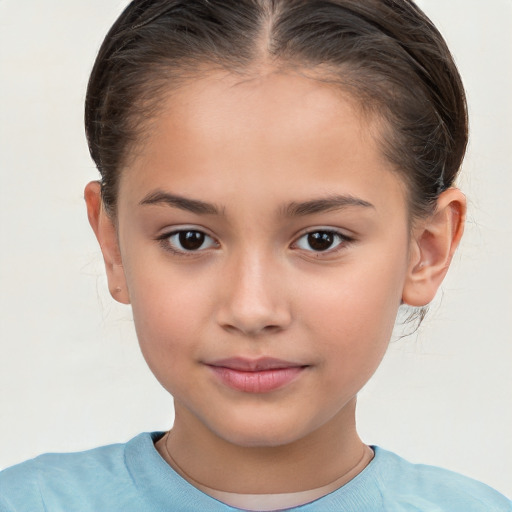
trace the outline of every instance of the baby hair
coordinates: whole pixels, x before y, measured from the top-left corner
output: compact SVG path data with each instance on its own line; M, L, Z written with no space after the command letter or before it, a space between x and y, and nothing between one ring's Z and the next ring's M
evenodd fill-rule
M414 218L432 213L438 195L454 183L466 149L468 126L465 94L459 74L442 36L422 11L410 0L133 0L119 18L104 40L90 78L86 100L85 122L90 152L102 176L102 199L108 212L114 216L119 175L138 143L142 142L152 117L169 92L214 69L248 76L262 69L297 71L336 85L356 99L362 110L376 114L382 125L379 139L383 152L408 186L409 211Z

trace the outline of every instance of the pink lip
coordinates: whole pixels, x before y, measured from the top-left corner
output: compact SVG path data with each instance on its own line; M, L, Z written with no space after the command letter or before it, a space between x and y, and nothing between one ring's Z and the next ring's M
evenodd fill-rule
M230 358L207 364L222 383L236 390L248 393L266 393L276 390L285 386L297 378L308 366L297 363L270 358L262 358L253 360L241 358Z

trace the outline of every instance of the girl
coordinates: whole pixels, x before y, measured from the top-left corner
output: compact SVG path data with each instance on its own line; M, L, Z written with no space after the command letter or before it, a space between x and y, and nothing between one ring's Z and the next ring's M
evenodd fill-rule
M131 304L140 345L150 369L175 399L175 423L169 432L140 435L128 443L70 455L47 455L5 471L0 478L0 510L284 510L512 510L510 501L484 485L438 468L413 465L385 450L363 444L355 428L355 396L377 368L386 349L400 304L422 308L434 298L462 234L466 207L463 194L453 186L468 141L464 91L445 42L423 13L411 1L303 1L137 0L129 5L105 38L90 79L86 103L86 127L91 154L103 178L86 186L85 195L90 222L102 248L111 295L120 303Z

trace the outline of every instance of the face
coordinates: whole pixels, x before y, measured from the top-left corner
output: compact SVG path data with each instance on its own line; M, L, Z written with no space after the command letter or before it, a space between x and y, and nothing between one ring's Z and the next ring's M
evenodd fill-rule
M340 417L381 361L393 327L410 263L408 214L403 184L377 149L378 125L360 114L355 103L327 85L300 76L278 73L250 80L217 74L194 82L171 95L160 115L153 122L145 144L121 175L118 203L118 233L126 300L131 302L141 350L158 380L175 397L176 421L183 415L223 440L245 446L274 446L297 441Z

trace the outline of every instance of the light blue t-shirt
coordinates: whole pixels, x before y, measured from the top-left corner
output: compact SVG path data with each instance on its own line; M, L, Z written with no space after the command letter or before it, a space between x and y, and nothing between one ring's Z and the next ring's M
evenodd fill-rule
M225 512L239 510L215 500L194 487L175 472L160 456L153 444L163 433L139 434L128 443L107 446L79 453L65 454L47 454L0 472L0 512L183 512L194 511ZM412 464L392 453L376 447L374 459L359 475L339 489L311 503L291 509L302 512L442 512L512 512L512 502L486 485L452 472L431 466Z

